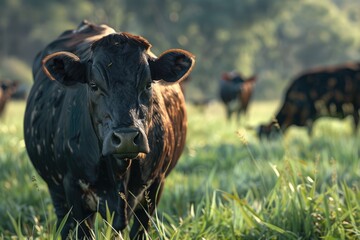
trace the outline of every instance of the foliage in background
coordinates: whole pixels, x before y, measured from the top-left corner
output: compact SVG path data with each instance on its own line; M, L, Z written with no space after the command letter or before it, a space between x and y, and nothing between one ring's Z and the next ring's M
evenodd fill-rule
M1 79L17 80L23 83L25 83L29 86L31 86L33 81L32 77L32 73L31 70L27 64L19 59L19 58L12 57L8 57L2 61L2 67L0 72L0 76L4 76Z
M233 0L224 1L210 0L155 0L143 1L121 0L66 0L62 1L22 0L2 0L0 4L0 77L19 77L22 82L31 78L26 70L19 76L13 73L17 70L5 71L8 57L17 58L31 66L31 62L38 51L65 30L75 28L84 18L97 23L106 23L118 30L143 35L154 45L154 53L158 54L169 48L184 48L194 53L197 58L197 65L187 88L189 99L217 98L218 79L223 71L238 70L248 76L257 74L259 79L255 95L259 99L280 99L283 89L291 79L302 71L315 66L334 64L358 60L360 43L359 15L360 2L355 0L325 0L321 1L303 0L245 0L241 1Z

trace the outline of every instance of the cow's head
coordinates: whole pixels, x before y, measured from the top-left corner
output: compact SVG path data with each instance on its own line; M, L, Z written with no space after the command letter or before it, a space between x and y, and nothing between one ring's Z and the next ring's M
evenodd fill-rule
M274 120L269 123L270 124L264 125L260 125L257 130L257 134L260 139L264 139L265 138L270 139L274 139L279 137L281 132L280 127L276 120L274 122Z
M186 51L177 49L169 50L161 54L158 58L150 52L151 45L144 38L126 33L109 34L92 44L90 60L83 61L77 56L69 52L57 52L43 58L43 70L49 78L55 80L64 85L70 87L78 83L86 85L88 92L89 109L94 127L102 146L102 155L106 156L114 154L122 158L134 158L140 153L146 153L150 152L147 135L152 115L152 85L157 81L168 83L178 83L188 76L194 64L194 58L192 54Z

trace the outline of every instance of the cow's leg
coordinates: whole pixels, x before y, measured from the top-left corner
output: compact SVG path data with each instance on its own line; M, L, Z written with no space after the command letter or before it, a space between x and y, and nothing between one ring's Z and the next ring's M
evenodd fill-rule
M309 119L306 123L308 136L311 137L313 133L313 125L314 121L313 119Z
M79 185L79 180L75 179L71 174L67 174L64 178L63 184L64 184L65 193L66 199L68 205L72 210L72 221L75 221L79 223L78 234L77 238L81 239L85 236L86 237L90 237L90 232L88 227L85 223L85 219L91 215L87 212L85 212L83 204L82 195L82 191Z
M229 106L227 104L226 106L226 110L227 118L230 122L231 116L231 114L232 112Z
M59 226L62 221L66 215L70 210L68 206L66 201L64 189L62 185L56 185L54 186L49 186L49 190L52 200L57 218L57 228L59 228ZM61 235L62 239L66 239L71 229L74 228L75 224L73 220L71 215L70 214L64 226L61 231Z
M104 219L106 218L106 207L108 207L110 213L115 213L112 225L112 227L116 230L122 231L128 224L127 207L125 202L127 195L127 191L123 181L120 181L115 188L112 184L108 184L104 186L102 195L100 193L100 200L98 210Z
M242 110L241 108L237 110L237 123L240 123L240 118Z
M138 207L134 214L134 222L130 232L130 239L135 240L145 239L145 233L148 229L150 224L150 217L153 213L160 199L162 192L164 183L162 179L156 179L152 185L146 190L144 194L145 198L145 205Z
M345 118L345 115L342 104L341 102L338 102L334 105L336 105L336 113L339 117L340 118L342 119Z
M313 134L313 129L314 123L317 118L317 111L315 106L314 103L310 102L308 106L308 109L306 109L306 104L305 107L305 111L303 108L303 111L304 115L302 116L305 121L307 128L308 136L310 136L310 138ZM306 119L308 120L305 120Z
M356 134L358 130L359 120L359 109L356 107L354 107L353 117L354 121L354 134Z

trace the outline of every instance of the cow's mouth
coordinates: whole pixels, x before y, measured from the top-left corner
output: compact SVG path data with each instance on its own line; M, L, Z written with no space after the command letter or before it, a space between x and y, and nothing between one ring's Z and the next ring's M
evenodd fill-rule
M139 152L141 153L129 153L117 154L113 154L114 158L117 160L127 160L138 159L142 159L146 158L147 154L145 153Z
M129 157L129 154L127 157L121 156L122 157L118 156L115 155L110 155L106 157L105 161L105 165L107 169L107 173L110 181L113 184L117 184L122 180L124 175L128 170L131 165L132 161Z
M131 153L119 153L113 154L114 158L116 158L118 160L128 160L132 159L137 158L137 157L139 154L140 153L135 153L129 152Z

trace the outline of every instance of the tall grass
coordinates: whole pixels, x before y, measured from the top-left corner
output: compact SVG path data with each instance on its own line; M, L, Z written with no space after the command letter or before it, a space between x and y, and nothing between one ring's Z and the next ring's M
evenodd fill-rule
M168 177L162 198L152 222L148 239L360 239L359 187L360 179L358 134L352 134L351 121L334 121L329 119L321 120L316 124L314 136L309 137L303 129L293 128L279 139L275 141L259 141L254 132L244 130L245 121L240 125L233 121L227 122L221 106L216 103L202 110L189 105L189 131L186 149L176 168ZM59 229L55 227L56 219L46 186L33 169L26 155L22 135L22 121L23 103L12 103L9 107L5 118L0 121L0 239L29 237L41 239L58 238ZM111 228L111 212L105 219L97 215L93 232L94 239L128 239L128 228L121 234ZM276 108L275 103L255 103L245 124L255 126L270 119Z

